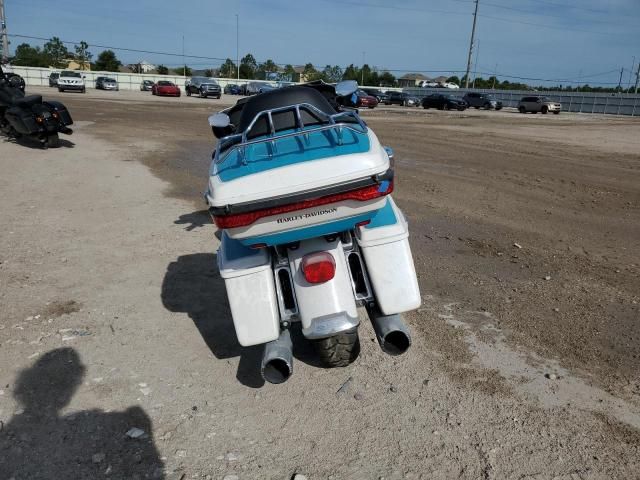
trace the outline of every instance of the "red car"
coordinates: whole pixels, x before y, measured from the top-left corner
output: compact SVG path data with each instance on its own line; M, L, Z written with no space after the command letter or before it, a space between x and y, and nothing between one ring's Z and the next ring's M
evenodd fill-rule
M153 85L151 90L153 95L164 96L172 96L179 97L181 96L181 92L178 86L171 82L167 81L159 81Z
M358 97L357 103L357 107L374 109L377 106L379 102L377 98L368 94L362 90L359 90L355 93Z

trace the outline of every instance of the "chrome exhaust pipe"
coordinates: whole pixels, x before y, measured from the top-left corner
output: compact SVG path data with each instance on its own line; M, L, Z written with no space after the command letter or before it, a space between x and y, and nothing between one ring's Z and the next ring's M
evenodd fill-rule
M266 344L261 365L261 375L265 381L275 384L286 382L293 372L292 342L289 329L286 329L281 332L279 338Z
M370 319L373 325L379 345L385 353L394 356L402 355L408 350L411 344L411 337L408 328L403 321L399 314L387 315L383 315L375 305L366 307Z

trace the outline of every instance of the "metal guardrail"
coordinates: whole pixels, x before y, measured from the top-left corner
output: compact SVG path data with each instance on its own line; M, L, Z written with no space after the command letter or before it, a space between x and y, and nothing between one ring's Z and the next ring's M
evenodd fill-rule
M562 111L581 113L604 114L635 116L640 116L640 95L623 93L619 94L586 92L533 91L529 90L517 90L465 89L425 88L406 88L402 90L420 98L435 93L449 94L462 98L467 92L484 93L492 95L495 99L503 102L503 106L517 108L519 100L525 96L547 96L550 100L562 103Z

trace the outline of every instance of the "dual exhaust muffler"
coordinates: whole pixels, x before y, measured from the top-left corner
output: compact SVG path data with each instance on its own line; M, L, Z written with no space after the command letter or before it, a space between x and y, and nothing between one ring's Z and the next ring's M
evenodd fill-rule
M383 351L389 355L396 356L403 354L408 350L411 344L410 332L399 314L383 315L375 305L368 305L367 311L375 331L378 342ZM261 375L265 381L275 384L283 383L293 374L293 360L291 335L289 329L284 329L277 340L266 343L261 365Z

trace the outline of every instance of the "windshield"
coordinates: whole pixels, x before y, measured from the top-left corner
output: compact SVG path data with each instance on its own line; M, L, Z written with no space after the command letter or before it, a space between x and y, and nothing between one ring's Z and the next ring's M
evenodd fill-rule
M81 76L82 75L78 72L72 71L64 71L59 75L62 76L67 77L80 78Z
M173 84L171 82L167 81L159 81L158 84L158 86L173 86Z
M112 78L105 78L104 81L109 82L116 82L116 80Z

